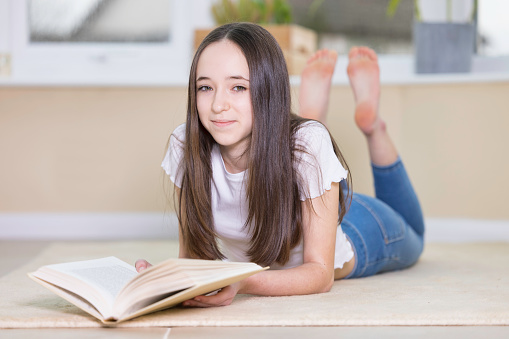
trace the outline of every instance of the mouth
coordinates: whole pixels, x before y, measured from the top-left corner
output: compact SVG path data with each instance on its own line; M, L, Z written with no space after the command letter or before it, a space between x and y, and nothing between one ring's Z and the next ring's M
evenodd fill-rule
M236 121L232 120L212 120L212 122L215 126L220 127L225 127L230 125L234 123Z

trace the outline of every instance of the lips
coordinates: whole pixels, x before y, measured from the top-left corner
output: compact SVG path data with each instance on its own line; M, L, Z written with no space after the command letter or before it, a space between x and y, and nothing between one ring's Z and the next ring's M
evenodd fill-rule
M236 121L232 120L213 120L212 122L215 126L220 127L226 127L234 123Z

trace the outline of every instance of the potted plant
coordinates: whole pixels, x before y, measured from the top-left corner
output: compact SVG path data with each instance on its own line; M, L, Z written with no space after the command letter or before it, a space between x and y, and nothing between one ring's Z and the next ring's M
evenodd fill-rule
M475 49L476 31L475 18L478 4L477 0L414 0L415 9L413 34L415 53L415 67L416 73L459 73L471 71L472 56ZM393 16L401 0L390 0L388 7L388 15Z
M263 26L275 37L282 49L286 59L289 73L292 74L300 74L305 65L308 58L316 51L317 41L317 36L315 32L309 29L296 25L292 24L292 15L291 8L287 0L218 0L211 7L212 14L217 25L221 25L232 22L250 22L259 24ZM211 29L199 29L195 31L195 50Z

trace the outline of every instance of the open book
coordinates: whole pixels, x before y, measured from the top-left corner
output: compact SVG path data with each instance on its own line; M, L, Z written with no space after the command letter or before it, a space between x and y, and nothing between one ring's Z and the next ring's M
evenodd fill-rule
M138 274L134 267L115 257L43 266L33 273L28 273L29 277L106 324L113 324L140 316L152 312L171 307L196 296L206 294L234 283L265 269L253 263L244 263L188 259L170 259L149 268Z

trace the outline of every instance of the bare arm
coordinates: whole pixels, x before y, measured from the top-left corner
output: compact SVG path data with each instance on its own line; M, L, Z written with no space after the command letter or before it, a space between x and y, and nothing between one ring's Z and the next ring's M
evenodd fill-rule
M292 269L273 271L265 271L255 275L243 281L239 293L243 293L263 295L290 295L320 293L329 291L334 281L334 256L338 214L339 184L334 182L330 190L325 192L323 196L312 199L314 213L305 202L303 206L304 230L303 238L304 244L304 256L303 264Z
M225 288L219 293L213 296L200 296L188 301L183 304L189 306L204 307L226 305L230 304L236 294L241 293L273 296L311 294L328 292L334 281L334 255L337 226L339 193L339 183L333 183L331 189L325 192L323 196L312 199L314 213L304 201L303 209L304 233L303 232L304 252L303 264L295 268L261 272L238 283Z

